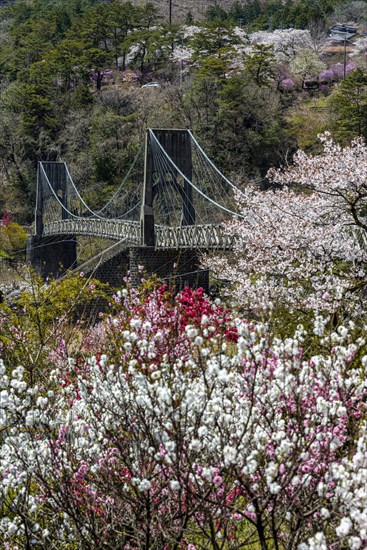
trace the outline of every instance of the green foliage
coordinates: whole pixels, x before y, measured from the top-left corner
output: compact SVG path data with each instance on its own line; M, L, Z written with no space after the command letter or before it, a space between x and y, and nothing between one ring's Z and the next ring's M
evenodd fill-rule
M330 0L320 0L316 2L313 0L298 0L295 2L287 2L287 10L285 20L286 25L292 24L297 28L305 28L312 22L317 21L325 23L327 15L328 15L332 12L334 7L337 3Z
M194 19L193 15L191 11L188 11L185 19L185 23L186 25L190 25L194 23Z
M334 93L330 98L330 104L334 118L333 128L335 137L342 143L348 143L352 138L360 135L367 138L367 74L360 68L351 72L340 84Z
M20 110L20 121L21 131L36 141L38 136L44 131L51 134L57 129L57 114L46 86L30 83L24 83L19 86L17 92L17 98L19 102Z
M357 22L366 21L367 17L367 4L365 0L353 0L351 1L344 1L336 10L334 15L337 21L350 21Z
M302 149L310 153L316 154L322 151L321 141L316 137L320 134L330 129L330 115L328 106L324 98L320 99L310 99L306 101L298 101L289 109L286 118L287 128L287 132L293 145L293 149Z
M10 222L7 226L0 226L0 250L6 255L10 256L17 253L22 252L24 254L26 246L27 240L27 234L23 227L18 224L14 222Z
M106 300L108 287L99 282L78 276L71 276L64 279L60 282L50 280L47 285L33 274L28 284L29 290L23 292L11 307L4 303L0 303L0 346L1 356L10 368L22 365L27 370L29 378L33 381L48 375L48 360L51 350L60 349L60 353L69 346L69 339L73 336L73 346L78 344L78 332L82 334L84 324L90 315L90 306L98 300ZM74 326L76 315L78 319L78 326Z
M205 15L207 20L209 21L213 21L222 22L227 20L228 19L228 15L226 11L216 2L215 3L215 4L207 9Z
M90 109L88 113L81 111L69 120L62 141L62 147L68 150L71 162L76 162L83 168L79 173L79 184L81 189L85 186L84 197L93 208L99 208L103 206L111 194L111 187L120 185L129 168L139 148L138 138L135 134L135 127L138 122L138 114L135 110L134 104L130 101L124 101L117 97L117 104L96 105Z
M117 66L118 57L124 50L125 42L130 32L131 32L139 25L139 12L138 8L134 7L130 1L121 3L114 2L110 4L108 14L108 20L110 28L110 36L111 46L114 52L115 58L115 63ZM122 70L125 70L125 60L124 58Z
M251 26L252 30L272 28L285 28L289 27L300 28L306 28L315 21L325 25L328 17L338 5L343 3L343 0L263 0L249 0L245 2L234 1L228 13L228 18L238 24L238 22L246 26Z
M63 39L72 25L94 2L74 0L67 0L63 2L45 2L41 0L34 0L30 2L22 0L10 4L4 11L4 16L9 22L9 35L11 42L6 51L0 54L8 74L17 75L23 68L27 69L33 62L42 60L47 53Z
M1 174L0 198L4 207L13 212L25 223L30 223L33 216L32 209L35 197L36 165L38 160L56 160L64 145L62 137L71 115L81 109L90 108L92 112L99 101L93 90L93 86L101 92L105 70L116 64L119 55L124 55L127 37L135 31L143 32L157 21L157 10L151 3L137 8L130 3L114 1L110 3L88 0L69 0L65 2L38 0L16 2L0 11L3 16L4 46L0 52L0 73L4 78L0 95L0 161L4 169ZM109 154L106 147L102 155L99 151L92 157L95 179L103 173L103 180L111 180L113 171L117 170L113 177L120 178L119 168L125 168L125 161L120 157L131 158L131 150L136 146L129 144L134 132L116 144L116 139L122 138L122 132L117 138L114 130L107 144L113 146ZM155 67L161 66L169 56L177 27L172 27L169 32L154 32L147 58ZM110 125L115 113L113 108L106 116L106 124L100 121L101 135L105 126ZM95 148L99 150L103 136L96 135L93 144L100 144ZM89 128L87 128L82 147L88 142ZM120 119L121 129L127 131L126 124ZM77 150L77 156L83 157L83 151ZM93 126L93 134L99 134ZM125 144L128 150L123 153Z
M248 177L256 177L265 175L270 165L274 163L281 147L287 147L287 142L283 132L279 96L274 89L266 85L260 86L252 79L250 74L244 71L243 73L235 73L225 79L203 78L196 80L190 94L187 98L193 110L194 121L197 132L205 143L210 156L221 166L227 168L227 172L233 169L233 159L236 159L236 174Z
M244 65L245 69L249 74L254 82L259 86L269 86L271 82L275 78L276 74L275 68L276 62L272 45L260 44L255 44L252 49L252 54L244 54Z
M196 75L197 78L211 78L216 79L225 80L227 74L231 69L234 59L235 54L235 50L231 46L227 46L217 50L216 55L205 57L200 61L200 65Z
M148 68L152 70L156 71L163 67L169 60L174 46L182 42L182 33L178 26L165 24L158 28L153 30L148 28L138 29L130 34L126 39L124 45L124 51L126 52L131 49L134 51L132 66L136 67L142 71Z
M92 122L91 135L91 145L90 152L93 165L93 179L97 182L113 182L116 174L120 174L127 170L131 159L128 148L124 148L122 145L126 139L126 134L134 120L134 115L121 116L102 109L98 112L97 110Z
M220 52L232 47L240 42L239 37L234 33L233 26L226 22L211 21L201 26L200 33L195 34L189 41L189 45L193 51L193 60L200 64L207 56L212 56L216 55Z
M81 40L73 38L66 38L56 46L45 56L44 65L44 71L48 74L49 78L53 78L58 77L58 84L61 90L65 92L77 88L79 84L87 80L87 68L80 63L82 57L85 53L84 43Z
M275 159L274 156L284 136L281 126L280 102L272 84L275 77L275 60L271 45L256 45L252 53L243 55L243 70L239 71L236 65L238 55L234 47L237 39L228 23L215 22L205 26L202 33L192 39L191 43L196 61L199 66L193 86L185 99L193 110L194 124L198 133L208 149L213 159L223 167L231 167L236 158L236 171L251 177L265 174L268 168Z
M233 3L229 12L229 18L237 23L240 21L246 25L256 22L259 17L263 15L263 9L260 0L251 0L248 2L244 3L237 1Z

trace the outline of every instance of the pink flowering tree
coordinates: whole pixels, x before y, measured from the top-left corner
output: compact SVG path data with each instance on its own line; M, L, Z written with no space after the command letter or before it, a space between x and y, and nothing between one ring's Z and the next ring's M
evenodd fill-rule
M2 217L0 226L6 227L9 226L9 225L11 221L11 214L5 210Z
M254 544L263 549L287 547L304 549L336 547L363 548L367 543L363 494L366 473L365 340L356 337L353 322L327 335L325 318L317 317L312 331L320 344L316 356L303 351L311 336L300 326L294 335L283 340L273 337L268 325L235 318L200 293L187 290L173 301L165 288L142 294L127 289L115 298L116 309L88 337L88 344L101 352L96 355L61 356L52 363L47 385L31 384L22 366L9 371L0 361L0 540L3 548L47 547L57 540L60 547L101 548L143 549L236 549Z
M335 78L335 76L334 72L330 69L325 69L324 71L320 72L318 78L320 83L328 84L332 82Z
M333 72L334 78L335 79L342 79L344 76L344 64L339 62L337 63L332 65L328 68Z
M278 86L279 86L280 89L286 91L293 90L296 86L295 82L290 78L286 78L282 80L281 80Z
M206 263L222 278L236 281L231 291L237 302L252 309L269 311L274 305L282 304L292 308L309 308L333 311L342 305L359 313L362 299L358 290L365 288L367 255L366 242L367 218L367 148L361 139L355 140L350 146L343 148L332 141L328 133L320 136L325 150L320 155L312 156L300 151L295 155L293 166L278 170L272 169L268 175L271 180L281 185L280 189L264 192L248 187L236 196L241 216L227 224L229 233L237 236L234 254L229 258L210 258Z

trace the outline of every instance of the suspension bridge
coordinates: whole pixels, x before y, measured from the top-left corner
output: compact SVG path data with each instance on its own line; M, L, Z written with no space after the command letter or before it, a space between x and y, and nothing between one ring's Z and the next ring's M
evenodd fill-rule
M202 251L231 249L233 240L225 231L223 223L237 215L234 197L237 189L219 170L209 158L190 130L147 129L145 145L141 147L122 182L103 207L98 209L91 208L75 184L65 162L39 162L38 168L35 222L35 233L30 240L28 250L29 262L44 276L55 276L66 270L78 267L76 242L78 236L102 237L116 242L99 259L100 264L110 263L115 258L115 269L127 268L134 273L139 262L150 273L157 273L164 276L176 269L181 277L187 268L198 274L198 254ZM123 258L123 265L116 266L116 257ZM196 284L188 278L185 282Z

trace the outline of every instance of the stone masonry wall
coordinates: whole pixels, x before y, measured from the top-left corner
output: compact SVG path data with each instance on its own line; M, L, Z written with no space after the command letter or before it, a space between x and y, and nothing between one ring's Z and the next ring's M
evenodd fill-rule
M165 280L167 284L174 285L176 292L187 286L194 288L203 287L206 293L209 291L209 278L208 271L200 269L198 255L195 250L187 249L156 249L153 247L138 247L134 248L130 248L130 274L133 286L140 283L142 276L140 267L142 267L148 276L155 274L159 277Z
M27 261L43 278L51 277L55 278L60 276L68 270L76 267L77 256L76 247L77 242L75 237L70 235L57 237L42 237L35 235L28 238L27 251Z
M123 287L124 279L129 272L133 286L138 286L143 276L156 275L178 291L187 286L194 288L203 287L205 292L209 293L209 278L208 271L201 269L197 252L193 249L157 249L145 245L144 247L131 247L117 254L90 272L86 271L86 275L91 275L103 282L108 283L114 288ZM67 269L75 268L77 264L76 249L76 241L75 237L55 238L45 238L34 236L29 240L27 261L45 278L61 276Z

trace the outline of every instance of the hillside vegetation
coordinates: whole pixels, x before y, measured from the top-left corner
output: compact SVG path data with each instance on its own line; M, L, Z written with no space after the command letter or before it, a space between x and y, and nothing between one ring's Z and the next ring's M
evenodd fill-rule
M190 12L195 19L203 20L209 15L230 13L234 17L241 19L246 24L255 19L262 18L264 23L269 22L271 18L270 24L277 20L279 16L283 19L283 25L298 26L301 20L316 19L322 19L333 13L338 6L343 4L343 0L319 0L315 2L307 0L289 0L282 2L275 0L248 0L244 1L224 0L153 0L163 17L168 18L171 5L172 19L182 23ZM134 0L134 5L143 5L143 0Z
M88 0L45 1L41 0L17 0L2 7L0 11L1 48L0 55L0 211L10 211L13 220L22 224L31 224L35 197L36 166L38 160L66 160L81 190L85 187L90 203L102 202L123 178L142 141L146 127L191 127L213 159L231 178L262 181L269 167L281 163L298 146L314 148L317 133L326 128L334 132L337 138L345 141L357 133L365 133L363 98L353 115L353 104L348 99L352 89L359 95L366 85L363 65L358 69L359 55L347 59L346 76L350 74L343 84L343 52L331 55L324 49L328 26L335 17L355 18L362 32L366 14L363 2L340 3L327 0L312 2L249 1L209 5L200 24L195 21L196 11L185 15L186 23L168 25L160 15L157 4L138 5L127 2ZM140 87L151 80L157 80L161 88L148 90ZM361 38L356 52L363 58L364 44Z

